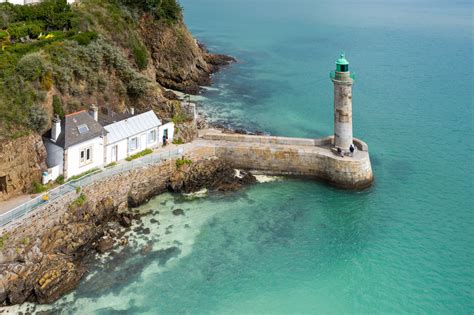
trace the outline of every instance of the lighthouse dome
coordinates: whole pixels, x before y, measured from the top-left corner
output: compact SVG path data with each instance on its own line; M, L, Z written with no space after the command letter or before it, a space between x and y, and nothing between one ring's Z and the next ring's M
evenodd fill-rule
M339 72L347 72L349 67L349 63L345 57L345 55L343 52L340 56L340 57L336 62L336 71Z

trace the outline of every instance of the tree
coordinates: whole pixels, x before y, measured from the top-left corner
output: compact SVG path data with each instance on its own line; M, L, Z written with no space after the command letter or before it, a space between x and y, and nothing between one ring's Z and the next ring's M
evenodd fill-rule
M61 99L56 95L54 95L53 98L53 108L54 114L59 116L61 119L64 118L65 115Z

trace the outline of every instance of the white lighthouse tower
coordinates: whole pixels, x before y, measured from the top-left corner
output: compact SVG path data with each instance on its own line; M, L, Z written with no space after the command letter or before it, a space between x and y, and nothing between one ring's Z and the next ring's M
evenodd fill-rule
M353 144L352 113L352 86L354 81L349 70L349 63L342 53L340 57L336 62L336 70L331 74L331 78L334 84L334 146L341 149L343 152L347 152Z

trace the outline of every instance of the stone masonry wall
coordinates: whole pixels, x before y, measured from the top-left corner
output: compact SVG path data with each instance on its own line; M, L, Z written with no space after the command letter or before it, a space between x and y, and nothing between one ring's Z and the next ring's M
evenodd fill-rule
M124 209L128 207L129 198L133 202L142 202L150 197L166 191L171 176L176 170L176 165L175 158L162 163L145 166L144 167L112 176L93 183L82 188L81 192L85 194L87 199L93 206L102 201L104 197L110 197L114 201L114 205L120 209ZM17 242L25 235L35 234L35 231L44 231L57 224L62 216L67 210L70 203L80 195L75 192L71 192L61 198L37 208L25 217L4 227L0 228L0 235L4 235L7 231L11 236L10 242ZM200 147L189 151L186 157L195 161L213 158L215 151L213 148L205 147ZM0 252L0 264L3 261Z
M215 141L216 147L216 155L230 163L233 167L261 171L268 174L281 175L304 176L317 178L339 187L351 189L361 189L370 186L373 181L373 177L367 144L355 138L354 142L359 149L353 157L340 157L334 154L331 150L332 137L317 139L308 139L228 134L213 131L202 136L206 139Z

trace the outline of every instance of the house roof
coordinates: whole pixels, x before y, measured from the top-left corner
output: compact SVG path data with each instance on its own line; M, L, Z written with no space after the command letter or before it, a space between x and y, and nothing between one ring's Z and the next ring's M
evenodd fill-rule
M107 136L108 143L114 143L121 140L126 139L130 137L159 126L162 124L160 120L152 110L151 111L145 112L111 124L104 127L104 128L108 133L108 138Z
M106 134L105 129L96 121L93 118L87 111L83 110L78 112L67 115L62 119L61 124L61 133L55 143L65 149L74 145Z
M106 126L117 122L123 120L127 119L133 116L130 112L118 113L112 110L108 109L106 109L106 114L101 111L99 111L98 117L98 121L102 126Z

